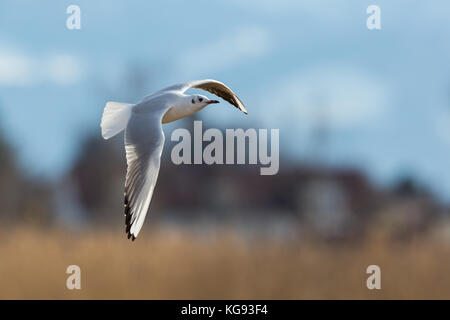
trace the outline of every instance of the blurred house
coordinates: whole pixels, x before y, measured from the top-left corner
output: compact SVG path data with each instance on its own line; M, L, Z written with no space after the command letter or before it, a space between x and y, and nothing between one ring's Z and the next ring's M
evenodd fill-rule
M246 232L256 231L291 234L315 234L321 237L330 239L360 236L368 224L375 209L380 208L380 199L384 198L380 192L374 188L362 173L353 169L335 169L305 166L300 164L281 167L279 174L272 176L259 176L259 166L245 165L173 165L166 152L151 206L151 223L160 222L173 223L187 227L194 227L200 223L210 225L231 224L238 229L245 226ZM99 138L89 138L80 151L80 156L65 181L71 186L65 192L75 193L69 199L79 199L80 219L86 219L103 225L119 223L123 218L123 188L126 170L122 139L118 138L106 143ZM73 209L79 205L72 204Z

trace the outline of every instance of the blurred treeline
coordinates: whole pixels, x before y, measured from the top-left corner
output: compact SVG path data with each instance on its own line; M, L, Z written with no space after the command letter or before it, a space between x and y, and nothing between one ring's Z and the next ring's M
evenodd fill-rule
M384 188L374 185L363 171L350 167L344 168L287 160L280 149L280 172L273 176L260 176L259 171L260 165L174 165L170 160L170 154L174 143L170 139L170 127L165 126L166 139L161 169L146 224L165 224L205 232L220 226L228 226L247 237L261 234L283 239L313 237L329 240L350 240L370 234L372 230L380 230L393 239L406 239L429 232L450 235L450 224L447 219L449 210L412 176L405 176L392 185ZM107 142L102 139L99 128L92 129L91 133L83 136L78 153L68 171L55 181L49 181L40 177L25 176L19 167L14 150L5 138L4 132L0 130L0 218L4 225L34 224L40 226L62 225L74 229L105 228L123 225L123 188L125 180L126 164L122 133ZM153 74L144 68L131 66L124 85L113 88L96 87L96 95L100 92L103 100L136 101L154 88L146 75ZM175 128L183 127L193 131L193 120L202 120L201 112L177 122ZM316 132L319 137L324 137L324 127ZM203 121L203 130L208 129L208 121ZM320 144L322 139L316 139L315 143ZM101 114L102 103L98 103Z
M7 142L2 131L0 131L0 189L1 193L0 202L0 218L2 223L12 224L25 223L41 224L48 223L54 218L54 210L52 207L52 197L51 186L43 181L29 177L23 174L18 165L14 150Z

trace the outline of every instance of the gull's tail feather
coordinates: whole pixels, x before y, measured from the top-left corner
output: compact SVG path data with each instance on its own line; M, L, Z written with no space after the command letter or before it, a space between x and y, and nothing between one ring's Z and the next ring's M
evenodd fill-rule
M118 102L107 102L104 110L101 122L102 135L104 139L108 139L114 136L119 133L126 128L128 121L130 117L133 104L122 103Z

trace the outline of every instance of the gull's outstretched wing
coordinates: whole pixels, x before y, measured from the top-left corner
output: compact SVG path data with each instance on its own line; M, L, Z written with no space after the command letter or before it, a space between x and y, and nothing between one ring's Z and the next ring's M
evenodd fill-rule
M217 96L222 98L242 111L247 115L247 111L245 108L243 103L238 97L231 89L221 82L215 80L209 79L203 80L196 80L184 83L179 83L163 89L160 91L178 91L182 92L182 93L191 88L195 88L205 90Z
M144 222L156 183L160 166L160 159L165 139L161 121L165 110L158 108L153 111L139 112L133 112L128 123L125 133L125 144L127 163L127 170L124 197L126 231L129 238L133 240L137 237Z

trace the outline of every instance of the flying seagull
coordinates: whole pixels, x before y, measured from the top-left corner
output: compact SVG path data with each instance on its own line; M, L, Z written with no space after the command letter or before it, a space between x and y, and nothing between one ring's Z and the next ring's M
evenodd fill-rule
M202 95L185 95L185 91L191 88L203 89L225 100L247 114L246 110L242 102L229 87L219 81L207 79L176 84L149 95L136 104L131 104L116 102L107 102L102 117L101 123L102 135L104 139L108 139L125 130L125 136L124 140L126 153L127 165L124 199L126 232L129 239L135 240L139 233L144 222L156 183L160 166L160 159L165 139L161 124L172 122L191 115L211 104L220 103L216 100L211 100Z

